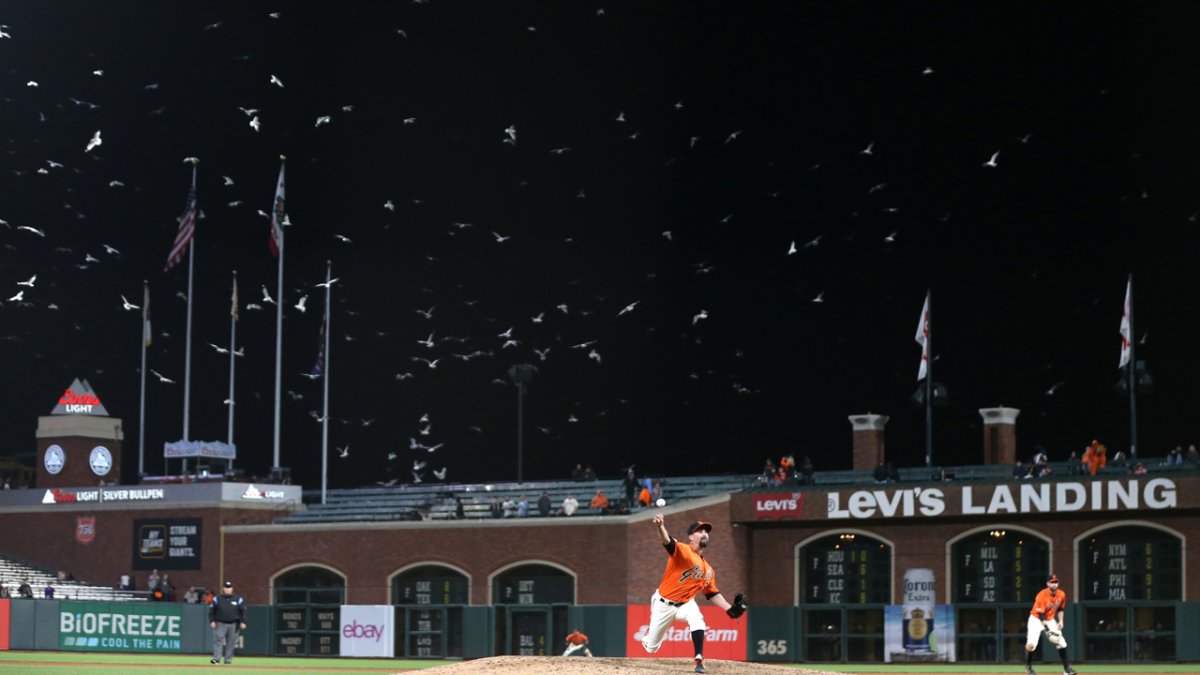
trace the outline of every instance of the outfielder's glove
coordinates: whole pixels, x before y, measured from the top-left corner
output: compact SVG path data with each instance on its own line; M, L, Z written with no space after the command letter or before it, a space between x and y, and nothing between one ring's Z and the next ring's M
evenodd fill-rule
M1054 647L1059 647L1062 642L1062 632L1056 621L1045 621L1043 625L1048 639Z
M726 612L730 618L737 619L745 613L748 607L744 594L738 593L731 604L731 607Z

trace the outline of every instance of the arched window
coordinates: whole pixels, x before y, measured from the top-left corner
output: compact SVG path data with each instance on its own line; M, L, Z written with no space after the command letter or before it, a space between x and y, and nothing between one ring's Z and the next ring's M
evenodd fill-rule
M1182 544L1179 537L1167 531L1141 526L1130 525L1107 528L1093 533L1080 543L1080 567L1081 573L1080 598L1085 601L1182 600Z
M422 564L404 570L396 574L392 579L391 603L397 605L464 605L469 603L469 580L465 574L447 566L435 564Z
M888 544L865 534L845 532L834 534L811 541L801 546L800 599L803 604L886 604L890 602L892 589L891 568L892 549Z
M575 600L574 577L564 570L550 565L532 563L518 565L502 571L494 576L492 582L492 603L496 605L523 604L573 604Z
M1047 541L1028 532L999 526L969 534L956 541L951 547L953 588L952 603L1031 603L1036 595L1043 587L1050 571L1049 546Z

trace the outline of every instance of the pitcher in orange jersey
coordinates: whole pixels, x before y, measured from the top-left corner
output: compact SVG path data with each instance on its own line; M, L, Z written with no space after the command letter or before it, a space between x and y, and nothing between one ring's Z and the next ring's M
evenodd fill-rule
M1056 575L1052 573L1047 580L1047 587L1037 593L1027 624L1026 661L1025 672L1029 675L1035 675L1032 663L1034 655L1043 632L1057 649L1062 662L1064 675L1076 675L1076 671L1069 665L1066 648L1068 644L1062 634L1067 601L1066 592L1059 590L1059 581Z
M674 621L687 621L695 649L695 673L707 673L703 661L703 645L707 625L694 598L699 592L719 607L728 611L732 605L721 594L716 584L714 571L703 557L702 551L708 544L712 525L702 521L693 522L687 529L688 543L684 546L670 536L665 528L663 514L656 514L652 520L660 541L666 550L668 559L662 580L650 599L651 613L648 629L642 640L643 648L649 653L654 653L660 648L666 632Z

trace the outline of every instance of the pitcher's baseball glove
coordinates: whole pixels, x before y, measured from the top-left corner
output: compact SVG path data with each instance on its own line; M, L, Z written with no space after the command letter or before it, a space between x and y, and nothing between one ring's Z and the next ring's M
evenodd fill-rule
M731 607L726 612L730 618L736 619L743 615L748 608L748 605L744 594L738 593L731 604Z

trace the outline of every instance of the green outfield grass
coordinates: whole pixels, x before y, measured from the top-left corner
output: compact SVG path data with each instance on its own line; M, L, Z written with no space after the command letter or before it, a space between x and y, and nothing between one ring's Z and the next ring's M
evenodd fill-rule
M40 675L123 675L130 672L143 673L173 672L178 669L209 668L225 675L239 675L262 674L265 669L276 669L280 672L301 673L305 675L365 675L373 673L390 673L406 669L424 669L449 663L441 660L290 658L282 657L236 656L232 666L213 667L209 662L211 655L171 655L128 653L29 652L0 652L0 673L8 674L25 673Z
M224 675L251 675L274 671L307 675L362 675L428 668L455 662L439 660L290 658L282 657L236 656L234 665L215 668L210 664L208 655L168 655L129 653L25 652L0 652L0 673L40 675L123 675L127 673L172 673L182 670L211 669ZM970 673L1021 673L1021 664L993 665L948 664L904 665L880 664L778 664L798 668L812 668L841 673L902 673L935 675L939 672ZM1082 674L1105 673L1200 673L1200 664L1167 664L1145 665L1113 664L1083 664L1078 667ZM1052 664L1041 664L1040 669L1052 675L1059 670Z

